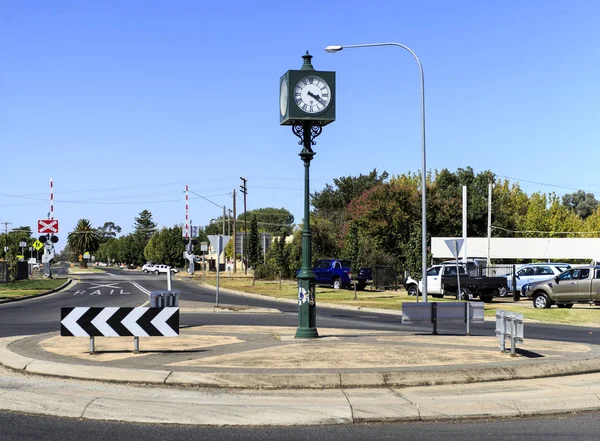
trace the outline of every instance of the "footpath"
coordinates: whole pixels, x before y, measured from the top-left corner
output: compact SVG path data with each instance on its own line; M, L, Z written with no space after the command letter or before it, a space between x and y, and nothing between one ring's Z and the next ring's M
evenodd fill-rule
M0 409L70 417L139 422L215 425L270 425L319 424L508 417L600 409L600 346L526 339L514 357L499 351L498 339L492 335L484 337L430 334L419 332L373 331L319 328L320 339L295 340L295 328L264 326L199 326L181 328L180 337L140 338L140 354L133 354L133 338L96 338L96 354L89 355L89 338L61 338L58 333L0 338ZM281 314L277 309L217 309L194 302L180 302L182 313L218 314Z

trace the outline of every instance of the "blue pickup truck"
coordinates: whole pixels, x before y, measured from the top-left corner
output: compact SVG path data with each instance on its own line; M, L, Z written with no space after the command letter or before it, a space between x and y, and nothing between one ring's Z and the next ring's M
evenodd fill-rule
M357 282L356 290L363 290L367 284L372 281L372 268L361 268L357 275L351 273L351 263L349 260L327 259L320 259L317 263L313 270L316 276L316 283L319 285L331 285L334 289L347 288L351 288L355 279Z

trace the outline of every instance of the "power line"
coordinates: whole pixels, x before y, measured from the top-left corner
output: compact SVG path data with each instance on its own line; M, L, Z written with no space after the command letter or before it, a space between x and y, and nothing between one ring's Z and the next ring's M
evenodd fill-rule
M584 235L589 234L600 234L600 231L584 231L586 232L580 231L552 231L530 230L512 230L501 227L493 226L490 228L508 232L515 233L534 233L557 234L580 234Z
M558 188L569 190L582 190L582 187L577 188L577 187L564 186L555 184L552 184L534 181L518 178L499 175L494 175L497 177L507 179L513 181L522 182L539 185Z

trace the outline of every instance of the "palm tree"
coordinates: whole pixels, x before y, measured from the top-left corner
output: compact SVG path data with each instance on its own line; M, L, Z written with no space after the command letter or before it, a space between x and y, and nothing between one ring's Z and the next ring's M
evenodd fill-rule
M76 255L82 255L85 251L92 253L98 250L101 241L101 237L97 230L92 228L91 223L88 219L80 219L77 224L74 230L68 234L67 241L70 248L74 251ZM87 260L83 259L81 263L82 268L87 268Z

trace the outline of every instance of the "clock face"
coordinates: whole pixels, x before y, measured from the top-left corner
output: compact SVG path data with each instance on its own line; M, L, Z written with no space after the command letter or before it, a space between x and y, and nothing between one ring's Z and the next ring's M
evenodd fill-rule
M329 85L321 78L315 75L308 75L300 80L296 85L294 89L294 100L297 105L303 112L311 114L321 113L327 109L331 101L331 91Z
M287 111L288 99L288 88L289 90L287 78L283 78L281 82L280 91L280 112L282 116L285 116Z

